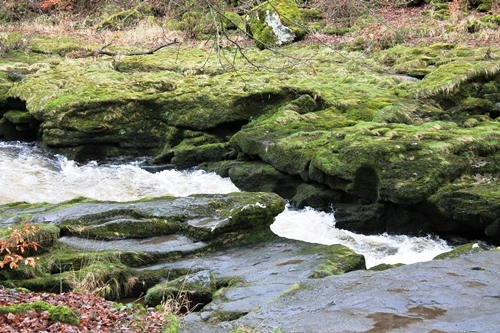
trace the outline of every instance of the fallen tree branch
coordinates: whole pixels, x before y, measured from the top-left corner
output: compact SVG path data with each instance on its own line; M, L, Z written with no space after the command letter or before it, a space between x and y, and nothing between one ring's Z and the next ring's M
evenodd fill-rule
M159 50L166 47L180 43L175 39L171 42L166 44L164 44L154 49L147 51L139 52L125 53L121 53L105 51L105 49L111 45L113 43L109 43L100 48L99 50L95 51L93 57L95 61L99 55L118 56L116 55L125 56L148 55L153 54Z

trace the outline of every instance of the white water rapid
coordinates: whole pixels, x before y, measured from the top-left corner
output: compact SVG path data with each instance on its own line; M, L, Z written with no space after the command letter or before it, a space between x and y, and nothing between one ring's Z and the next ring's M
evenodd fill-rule
M172 170L150 173L140 168L138 163L107 165L100 165L93 163L81 166L60 156L50 156L34 145L12 142L0 142L0 204L22 201L33 203L38 202L60 202L83 196L100 200L127 201L146 197L171 195L176 196L185 196L197 193L227 193L240 190L230 181L214 174L201 171L178 171ZM390 236L386 235L374 236L366 236L335 228L335 221L332 213L320 212L310 208L296 211L288 208L277 217L275 222L271 227L274 233L283 237L321 244L342 244L365 256L367 268L382 263L411 263L430 260L435 256L451 249L443 240L424 237Z

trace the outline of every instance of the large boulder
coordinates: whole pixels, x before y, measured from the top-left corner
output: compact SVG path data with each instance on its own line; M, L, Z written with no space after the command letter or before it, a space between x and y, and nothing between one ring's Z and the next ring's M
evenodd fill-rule
M247 16L247 22L251 34L257 46L261 49L274 47L289 44L306 34L304 26L304 19L301 11L298 7L296 2L292 0L269 0L262 3L250 11Z

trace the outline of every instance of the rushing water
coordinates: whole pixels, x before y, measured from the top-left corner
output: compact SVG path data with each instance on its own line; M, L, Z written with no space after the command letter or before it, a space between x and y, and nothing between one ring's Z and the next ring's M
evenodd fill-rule
M59 202L82 196L100 200L127 201L145 197L171 195L176 196L185 196L197 193L228 193L240 190L228 180L214 174L201 171L182 171L168 170L155 173L148 172L140 168L138 163L100 165L92 163L81 166L60 156L49 155L33 145L9 142L0 142L0 204L22 201L29 202ZM274 232L283 237L324 244L342 244L365 256L368 267L383 263L411 263L429 260L441 253L451 249L443 240L423 237L391 236L386 235L366 236L335 228L335 219L332 213L319 212L313 209L293 210L288 208L277 217L275 222L271 227Z

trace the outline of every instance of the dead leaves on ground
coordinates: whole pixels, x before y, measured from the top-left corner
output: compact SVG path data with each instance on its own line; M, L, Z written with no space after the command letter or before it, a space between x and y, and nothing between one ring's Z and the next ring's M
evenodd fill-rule
M38 301L44 301L53 305L65 305L72 309L80 319L80 325L76 326L51 320L47 311L37 312L33 310L22 314L0 314L0 326L2 333L54 332L63 333L119 333L140 333L144 332L159 333L168 323L168 319L158 310L134 306L124 306L120 308L114 308L116 304L96 296L79 294L71 292L59 294L26 292L4 289L0 285L0 306L13 305Z

